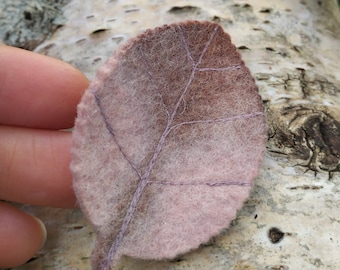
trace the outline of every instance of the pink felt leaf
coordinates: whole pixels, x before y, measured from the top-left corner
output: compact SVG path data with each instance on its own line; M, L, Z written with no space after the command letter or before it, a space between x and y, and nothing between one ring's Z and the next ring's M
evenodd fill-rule
M97 232L97 238L92 258L93 269L112 269L122 255L146 259L167 259L196 248L227 227L248 196L264 152L266 137L266 127L262 104L254 80L229 37L218 24L207 22L189 21L148 30L120 47L98 72L78 107L78 115L74 130L71 168L74 178L74 188L81 208Z

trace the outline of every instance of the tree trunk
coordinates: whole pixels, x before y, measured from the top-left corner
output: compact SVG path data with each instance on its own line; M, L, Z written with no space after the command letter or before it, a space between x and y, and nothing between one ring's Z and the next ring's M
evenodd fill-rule
M195 1L167 0L103 1L73 0L63 8L66 21L51 37L36 47L35 51L61 59L74 65L92 79L98 69L121 42L145 29L177 21L190 19L214 21L220 23L229 34L255 78L265 105L269 129L269 138L265 158L250 197L229 228L200 248L171 262L140 261L132 258L124 258L119 269L131 270L138 269L279 269L340 269L340 219L339 215L340 197L340 108L339 104L340 88L340 10L338 1L288 0L267 1L263 0L199 0ZM48 232L48 240L45 246L37 255L36 259L17 269L90 269L90 255L95 235L79 210L64 210L23 206L29 212L35 214L45 222Z

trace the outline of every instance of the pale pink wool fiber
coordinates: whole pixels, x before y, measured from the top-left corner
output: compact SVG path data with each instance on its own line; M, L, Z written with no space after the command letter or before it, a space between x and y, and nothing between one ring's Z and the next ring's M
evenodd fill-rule
M98 72L78 107L78 114L74 131L71 168L74 178L74 188L81 208L96 230L97 239L92 258L93 269L112 269L122 255L146 259L168 259L196 248L228 226L248 196L264 152L266 137L266 127L262 104L255 82L229 37L218 24L207 22L189 21L149 30L121 46Z

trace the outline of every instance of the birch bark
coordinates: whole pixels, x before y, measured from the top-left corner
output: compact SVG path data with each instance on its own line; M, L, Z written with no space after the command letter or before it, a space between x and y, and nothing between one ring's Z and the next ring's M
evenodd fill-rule
M199 249L170 262L143 262L127 257L118 269L290 269L340 269L340 259L338 252L340 245L339 229L340 225L339 211L340 201L340 108L339 104L340 92L340 12L338 1L284 0L273 1L261 0L199 0L195 1L175 0L80 1L73 0L64 7L64 15L67 21L52 37L36 47L35 51L62 59L76 66L92 79L96 71L121 41L133 36L145 29L176 21L191 19L210 20L220 23L229 34L256 79L266 110L270 130L266 156L260 173L249 199L233 222L231 227ZM28 212L36 214L46 223L48 231L48 241L35 260L17 269L89 269L89 258L94 237L93 232L78 210L61 210L23 206Z

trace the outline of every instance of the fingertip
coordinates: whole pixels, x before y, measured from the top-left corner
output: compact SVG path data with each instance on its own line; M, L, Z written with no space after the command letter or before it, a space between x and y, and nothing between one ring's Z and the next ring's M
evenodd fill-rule
M89 82L83 73L69 64L54 58L24 50L7 46L0 47L0 124L38 128L53 129L65 129L73 126L75 115L76 117L76 107L80 100L83 93L88 86Z
M46 240L46 229L42 222L36 218L28 214L21 211L13 206L0 202L0 254L0 267L6 268L19 266L26 262L41 248Z

